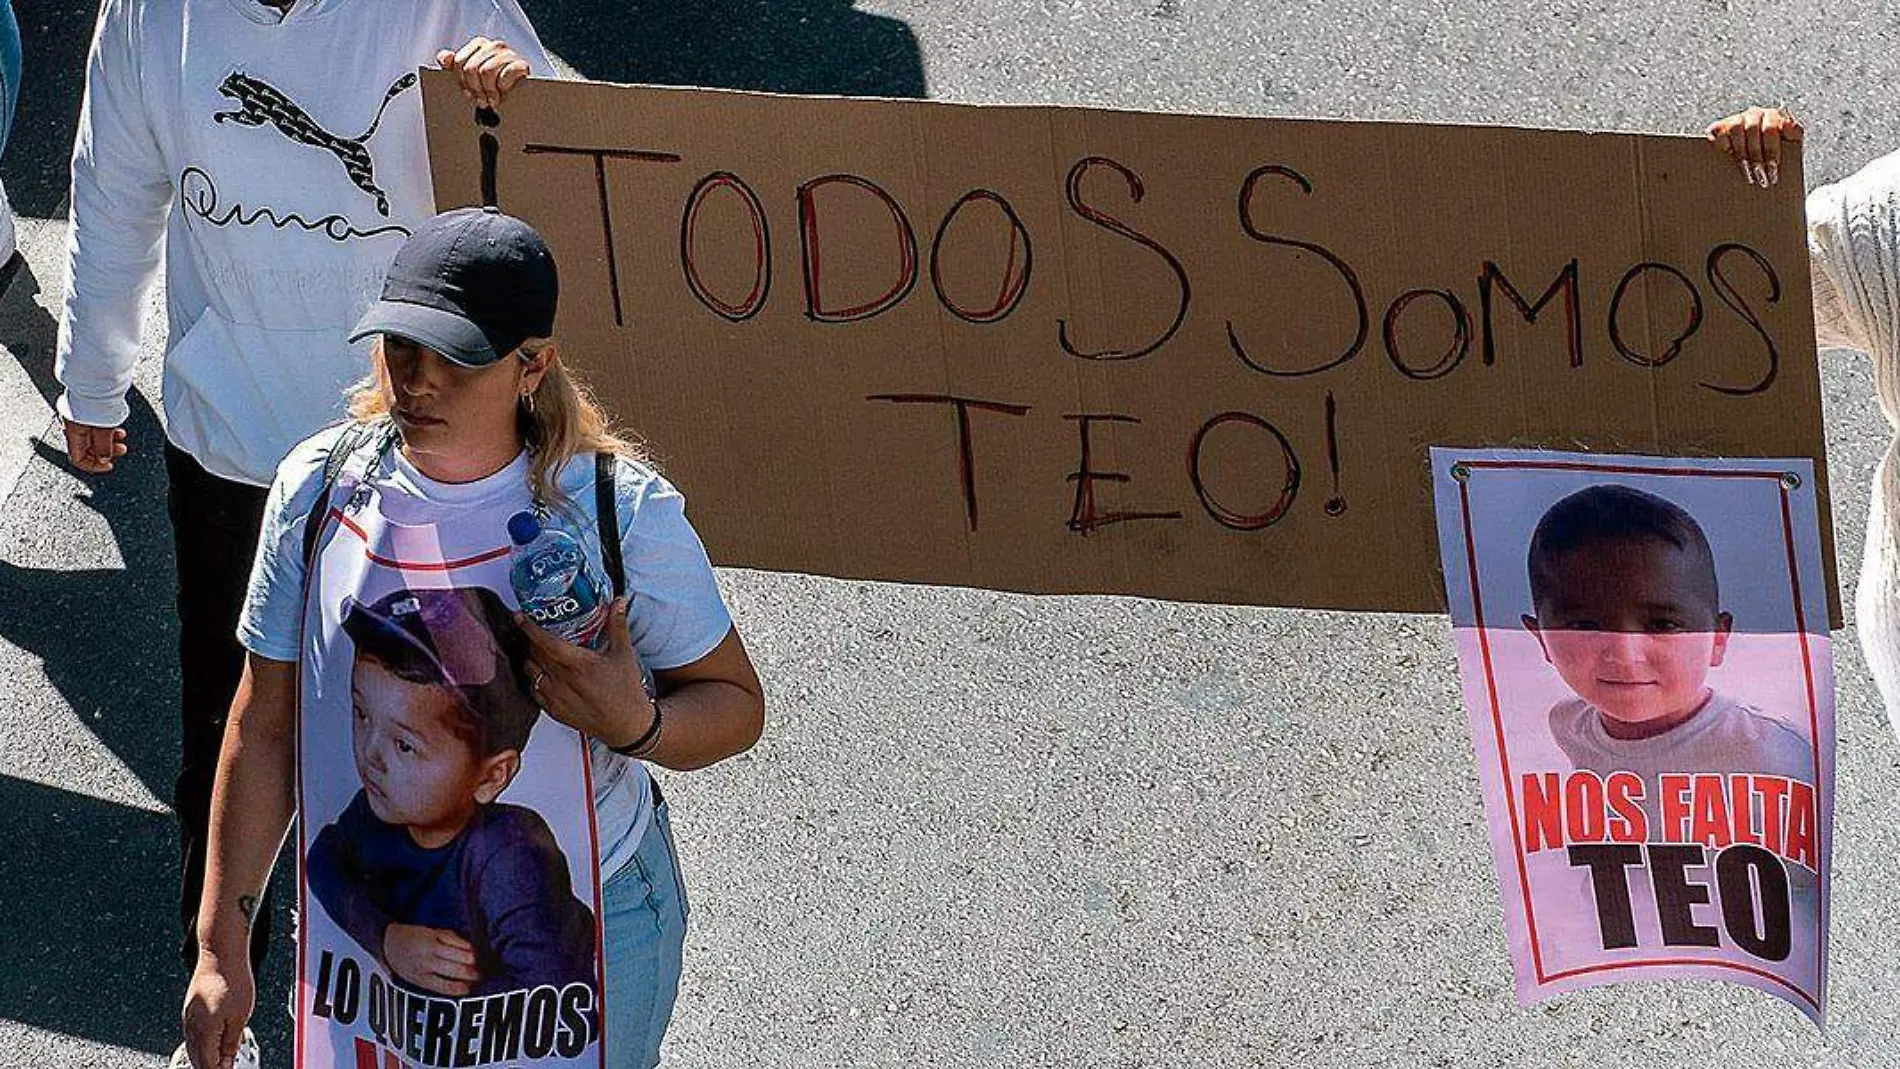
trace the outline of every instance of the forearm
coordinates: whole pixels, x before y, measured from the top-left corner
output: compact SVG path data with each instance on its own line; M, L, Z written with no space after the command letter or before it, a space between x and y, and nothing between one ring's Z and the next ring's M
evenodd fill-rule
M244 959L253 917L294 811L294 685L286 687L283 680L259 681L248 664L225 731L211 805L205 880L197 924L201 949L219 958ZM295 665L285 666L294 681Z
M113 427L126 419L124 398L138 355L141 314L162 257L163 238L172 194L171 176L147 124L138 50L131 44L126 11L117 5L103 11L87 66L85 94L73 150L68 242L69 285L62 311L54 373L66 390L60 412L77 422Z
M672 769L685 771L703 768L747 750L757 742L763 730L764 704L762 695L742 684L722 679L708 679L687 683L664 693L659 700L663 719L657 744L643 759Z

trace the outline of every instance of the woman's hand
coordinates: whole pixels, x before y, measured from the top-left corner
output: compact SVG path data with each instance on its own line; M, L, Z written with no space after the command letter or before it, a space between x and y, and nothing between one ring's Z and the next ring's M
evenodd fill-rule
M1788 111L1772 108L1752 107L1711 124L1707 131L1707 138L1729 153L1739 164L1746 180L1767 189L1778 182L1782 143L1801 143L1804 131L1802 125Z
M605 629L607 644L597 651L574 645L538 626L524 614L515 615L532 648L526 666L533 696L552 717L612 747L624 747L641 738L654 721L654 707L642 684L640 665L630 639L627 599L612 601Z
M383 960L394 975L426 990L446 997L459 998L469 994L473 985L481 979L473 946L451 930L392 923L386 927L383 942Z
M255 987L248 961L241 952L238 965L227 971L214 954L201 949L183 1010L183 1029L188 1053L196 1069L233 1069L242 1034L255 1007Z
M529 64L504 41L475 37L457 51L443 50L437 53L437 63L443 70L458 74L464 94L478 108L497 108L511 89L530 74Z

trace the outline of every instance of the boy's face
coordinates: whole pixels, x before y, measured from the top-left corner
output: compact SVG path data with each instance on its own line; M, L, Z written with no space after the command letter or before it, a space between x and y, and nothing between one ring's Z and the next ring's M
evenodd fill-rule
M1705 676L1724 658L1732 619L1717 608L1707 560L1656 537L1601 540L1555 554L1548 564L1534 615L1524 617L1525 626L1538 636L1546 657L1573 691L1612 720L1632 729L1664 730L1689 718L1706 700Z
M519 765L519 752L509 749L482 759L474 746L452 728L462 715L457 698L441 687L407 682L372 660L357 659L352 682L354 760L372 813L387 824L406 826L416 843L429 848L451 841L472 818L476 805L492 802L508 784Z

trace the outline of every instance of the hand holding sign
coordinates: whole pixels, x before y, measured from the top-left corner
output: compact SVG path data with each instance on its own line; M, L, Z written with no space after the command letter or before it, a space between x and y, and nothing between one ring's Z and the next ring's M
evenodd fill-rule
M531 652L527 667L536 700L556 719L612 747L625 746L641 738L654 721L655 709L643 686L639 661L633 648L627 619L628 603L623 597L612 602L605 631L608 642L597 651L576 646L555 636L522 613L515 618L530 642Z
M388 968L399 977L432 993L458 998L469 994L473 984L481 979L473 946L466 940L450 930L414 925L391 923L386 930L383 942L383 957Z
M1729 153L1739 164L1746 180L1765 189L1777 183L1783 143L1800 143L1805 129L1794 116L1782 109L1751 107L1744 111L1717 121L1707 129L1708 139Z
M457 50L442 50L437 55L437 63L442 69L459 77L464 95L479 108L497 108L509 91L531 74L528 63L504 41L475 37Z

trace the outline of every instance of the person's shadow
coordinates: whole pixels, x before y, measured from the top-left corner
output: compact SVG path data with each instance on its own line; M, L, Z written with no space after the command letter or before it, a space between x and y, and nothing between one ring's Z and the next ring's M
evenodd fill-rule
M99 7L97 0L15 0L14 6L21 33L24 63L15 117L3 157L6 192L14 210L21 215L46 219L63 217L70 176L69 162L82 95L86 58Z
M0 1017L117 1046L166 1053L178 1042L183 973L178 963L177 836L172 816L106 799L126 785L99 782L90 793L0 775L0 810L9 814L7 847L0 851L0 943L8 965L0 971ZM0 558L0 639L39 661L52 693L33 701L46 717L75 718L156 799L169 803L179 755L177 642L162 425L143 395L134 391L126 427L131 450L110 476L88 476L74 493L64 452L38 439L16 492L33 498L33 517L13 528L71 535L103 526L123 565L80 569L28 566ZM41 282L25 268L0 297L0 324L8 351L49 402L59 389L51 373L56 324L35 299ZM260 991L255 1028L271 1049L289 1049L285 997L291 944L280 935ZM288 932L288 863L278 866L276 932ZM36 742L60 736L51 728L32 734ZM14 702L32 700L29 687L18 687Z
M523 7L546 46L591 80L709 87L787 93L920 98L927 94L919 42L901 20L853 9L852 0L523 0Z

